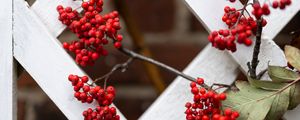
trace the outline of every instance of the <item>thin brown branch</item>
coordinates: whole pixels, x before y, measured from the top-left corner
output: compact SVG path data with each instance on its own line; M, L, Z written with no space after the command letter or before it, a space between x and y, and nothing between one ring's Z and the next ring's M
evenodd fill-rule
M262 79L260 78L269 70L267 68L265 69L258 74L257 77L258 79Z
M217 90L221 88L228 88L230 90L236 91L239 89L233 85L235 84L230 85L217 83L213 83L213 85L211 87L212 90L214 86L219 86L215 89L213 90Z
M262 29L262 23L261 25L262 18L261 18L256 22L257 24L256 39L254 48L253 53L251 64L249 66L249 62L248 64L250 75L251 78L256 79L257 79L256 70L257 67L259 62L258 57L258 56L260 52L261 40L262 31L263 27Z
M122 47L118 49L120 50L119 51L133 58L138 59L143 61L148 62L155 65L165 69L166 70L184 78L190 81L191 81L195 82L196 80L196 79L175 69L174 68L164 64L160 62L150 58L144 56L134 52L130 50L123 47ZM204 84L202 85L201 86L208 90L209 89L211 88L208 85Z
M134 59L135 58L130 57L132 58L130 58L125 62L120 64L116 64L109 72L102 76L98 78L93 81L93 84L103 79L105 79L105 81L104 85L106 86L106 82L111 75L118 70L122 70L120 71L125 72L127 69L129 65Z

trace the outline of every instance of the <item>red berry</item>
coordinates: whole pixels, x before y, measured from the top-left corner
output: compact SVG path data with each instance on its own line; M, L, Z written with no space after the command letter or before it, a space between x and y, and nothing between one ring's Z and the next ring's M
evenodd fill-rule
M121 35L117 35L116 40L117 38L117 41L121 42L123 40L123 36Z
M202 78L197 78L197 83L201 85L204 84L204 79Z
M122 46L120 42L115 42L114 45L114 47L118 49L122 47L120 46Z
M274 8L278 8L279 4L278 1L273 1L272 6Z
M189 102L187 102L185 105L186 108L189 108L193 105Z
M93 53L91 57L93 60L97 60L99 58L99 54L97 53Z
M57 11L64 9L63 8L63 6L62 5L58 5L56 9L57 9Z
M200 88L200 92L201 94L205 94L206 92L205 88Z
M221 100L225 100L226 98L226 94L225 93L221 93L220 95L219 93L219 99Z
M230 108L226 108L224 111L224 113L226 116L230 116L232 114L232 110Z
M196 87L196 82L191 82L190 85L191 88Z
M89 92L90 91L90 87L85 85L84 87L83 85L83 91L85 92Z
M205 114L202 118L202 120L210 120L210 118L206 115Z
M199 93L199 89L197 87L193 87L191 91L194 95Z
M252 40L248 38L244 40L244 42L246 46L251 46L252 44Z
M87 9L89 6L88 2L82 2L82 3L81 7L85 9Z
M82 82L86 83L88 81L88 77L86 76L82 76L81 78Z
M239 117L239 113L235 111L233 111L231 116L234 118L238 118Z

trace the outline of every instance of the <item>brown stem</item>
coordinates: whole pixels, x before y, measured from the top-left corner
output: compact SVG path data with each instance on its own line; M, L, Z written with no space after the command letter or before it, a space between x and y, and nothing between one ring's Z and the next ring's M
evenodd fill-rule
M111 70L111 71L100 77L94 80L92 84L93 84L103 79L105 79L105 81L104 85L106 86L106 83L108 79L114 72L118 70L122 70L123 73L126 69L127 69L129 65L134 59L135 58L130 57L132 58L130 58L125 62L120 64L116 64Z
M250 75L251 78L256 79L257 79L256 70L258 63L259 63L258 56L260 52L261 39L262 31L262 26L261 22L262 18L258 20L257 21L257 28L258 26L256 33L256 39L254 49L252 58L251 65L249 69Z
M170 72L171 72L188 80L191 81L195 82L196 80L196 79L175 69L158 61L155 60L144 56L134 52L130 50L123 47L119 48L119 51L133 58L138 59L143 61L148 62L155 65L165 69L169 71ZM204 84L202 85L201 86L208 90L211 88L208 85Z
M260 18L256 21L257 25L256 36L255 46L254 47L252 59L251 64L250 62L246 63L248 64L249 71L250 73L250 77L254 79L257 79L256 70L258 63L259 63L258 56L260 52L261 39L262 31L263 27L262 29L262 20L263 18L262 17ZM259 1L257 0L253 0L253 3L258 3L259 5Z

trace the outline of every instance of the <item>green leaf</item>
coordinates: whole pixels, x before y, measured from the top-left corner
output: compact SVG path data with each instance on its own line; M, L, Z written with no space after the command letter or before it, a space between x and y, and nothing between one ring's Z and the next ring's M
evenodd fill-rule
M290 64L298 70L300 70L300 50L295 47L287 45L285 47L285 54L286 58Z
M267 90L279 90L286 85L288 84L286 83L280 83L271 81L261 80L252 79L252 78L248 76L248 80L251 86Z
M298 73L291 70L289 70L283 67L277 66L269 66L268 69L268 73L270 77L273 80L271 81L278 82L290 82L295 80L300 77L300 75Z
M249 83L244 81L236 81L236 86L241 90L238 92L229 91L227 94L227 98L228 99L223 102L223 108L231 107L234 110L239 111L240 115L239 120L264 120L270 109L273 102L275 96L271 96L269 95L276 93L273 91L269 91L261 89L258 89L254 87L251 87Z
M287 88L287 89L277 95L276 95L274 99L270 110L268 114L267 115L266 120L279 120L284 114L288 109L290 97L290 88Z
M291 88L290 91L290 102L288 110L289 108L289 110L293 109L299 105L300 103L300 84L299 82L294 85L289 88Z

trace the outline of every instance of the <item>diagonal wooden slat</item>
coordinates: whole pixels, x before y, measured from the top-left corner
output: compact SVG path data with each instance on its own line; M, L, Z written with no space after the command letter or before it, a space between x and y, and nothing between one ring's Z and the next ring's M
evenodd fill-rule
M25 1L21 0L14 0L14 56L20 63L30 74L35 80L43 90L54 102L58 107L65 115L68 119L75 120L79 120L83 119L82 112L89 107L93 107L96 106L96 103L88 105L89 104L83 104L77 101L73 96L72 86L70 84L67 79L68 75L71 74L85 75L85 73L77 66L73 60L65 51L61 46L58 40L49 32L47 28L33 12L26 5ZM126 118L118 111L118 112L123 120Z
M13 46L12 25L12 5L13 5L11 0L6 0L8 1L1 1L3 2L0 6L0 34L1 32L0 37L1 38L0 43L0 93L1 91L0 98L1 98L0 103L1 108L0 106L1 119L6 120L16 120L16 109L17 111L16 102L16 88L14 87L15 83L15 79L14 76L15 74L13 64Z
M266 38L273 39L274 39L279 32L283 29L294 16L299 12L300 8L300 1L298 0L292 0L292 4L291 5L286 7L286 9L282 10L270 8L271 12L271 14L265 18L268 22L267 26L263 29L263 36L266 36ZM264 2L266 0L259 0L260 2Z

